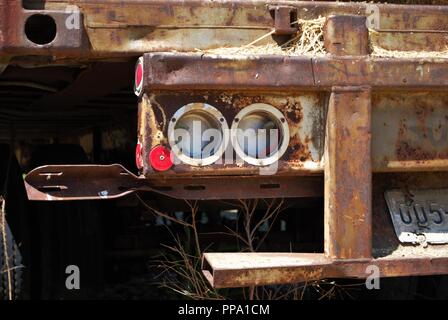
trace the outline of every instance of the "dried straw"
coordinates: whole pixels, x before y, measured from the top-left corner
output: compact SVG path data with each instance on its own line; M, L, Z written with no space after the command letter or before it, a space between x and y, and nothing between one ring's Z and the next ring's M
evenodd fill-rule
M290 40L280 46L274 42L259 44L266 41L266 39L274 34L274 31L270 31L246 45L239 47L226 47L204 50L195 50L198 52L207 54L230 55L271 55L294 56L321 56L326 54L323 37L324 35L323 28L326 18L320 16L319 18L310 20L299 19L290 25L298 25L298 31ZM448 58L448 47L442 51L408 51L388 50L381 47L374 43L371 43L371 57L378 57L407 58ZM368 30L372 33L375 33L375 30Z
M272 35L274 31L269 32L248 44L240 47L224 47L206 50L195 50L202 53L226 55L260 55L264 54L292 56L305 55L311 55L313 56L326 54L323 41L323 26L325 22L325 17L320 17L312 20L306 20L300 19L290 24L293 25L298 24L298 31L295 36L285 43L281 45L274 43L262 44L256 45L261 41Z
M408 51L388 50L378 46L374 44L371 44L372 51L371 54L372 57L395 58L448 58L448 48L443 51Z

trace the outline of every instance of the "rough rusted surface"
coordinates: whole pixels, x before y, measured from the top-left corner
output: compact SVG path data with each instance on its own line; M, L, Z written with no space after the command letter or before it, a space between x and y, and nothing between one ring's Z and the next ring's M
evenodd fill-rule
M233 108L237 109L252 102L259 102L267 97L262 91L269 89L279 91L304 90L326 90L334 85L370 85L377 90L373 103L374 120L373 161L373 171L408 170L438 170L446 166L446 142L446 126L445 121L448 117L443 106L446 102L445 94L428 91L441 89L448 84L448 73L447 64L440 61L429 61L421 59L397 61L392 59L336 58L314 58L311 70L306 59L273 57L242 59L193 55L151 54L145 55L146 67L146 90L179 90L221 90L228 88L243 90L256 90L260 93L244 99L228 99L227 105L217 104L226 114ZM294 144L286 153L298 158L309 159L310 151L307 147L309 139L313 140L318 134L320 126L316 122L314 134L291 138ZM305 119L299 107L293 112L282 106L294 127ZM421 93L408 93L404 90L420 88ZM178 102L177 107L188 101L187 99ZM386 93L394 88L401 91ZM225 92L219 95L225 99ZM296 78L293 74L301 75ZM177 99L173 96L169 99Z
M347 57L319 57L311 58L301 57L255 56L244 57L191 54L154 53L145 55L145 74L147 90L274 90L279 91L306 90L331 90L331 86L359 86L366 85L378 90L408 90L418 88L425 88L429 89L442 88L448 85L448 65L444 60L430 59L406 59Z
M428 152L423 151L420 147L414 147L410 146L408 142L404 141L401 141L397 143L396 148L397 158L400 162L401 161L411 158L414 160L419 161L429 160L435 158L435 154L432 154Z
M49 201L68 200L111 199L123 196L132 192L139 186L145 186L145 181L139 179L120 165L116 164L114 165L53 165L38 167L27 174L25 181L28 197L31 200Z
M24 10L18 1L0 2L0 55L2 63L12 58L19 65L28 59L19 56L44 56L40 63L74 63L102 58L120 58L145 54L145 92L140 101L138 141L143 144L144 175L147 179L131 177L128 185L118 167L112 182L108 172L95 171L97 180L87 186L82 182L87 170L71 171L66 182L79 200L86 190L98 197L104 191L112 198L136 189L153 190L172 196L193 199L209 199L263 197L321 196L321 180L309 180L299 175L321 173L325 161L325 255L297 254L243 257L207 256L206 276L217 287L244 286L305 281L326 277L364 277L366 265L375 264L381 267L381 277L448 273L446 250L404 247L397 244L382 193L392 186L397 188L446 186L446 175L388 175L374 181L373 224L371 171L447 170L447 122L445 89L448 85L448 66L445 59L429 58L429 51L445 51L448 26L448 7L377 5L380 25L368 34L363 24L369 3L325 3L269 1L147 0L86 0L78 1L50 0L37 10ZM180 107L190 102L209 103L217 107L230 124L238 111L251 103L262 102L270 104L282 112L291 129L288 149L279 163L278 175L266 178L255 177L259 169L249 165L211 165L203 168L179 165L164 173L154 173L147 161L149 150L159 144L166 145L167 122ZM229 47L242 47L260 38L259 45L277 45L270 33L290 34L286 10L277 16L270 11L271 6L290 5L301 19L328 18L324 39L329 54L321 57L250 55L225 56L208 54L182 54L176 53ZM37 13L49 15L55 19L59 31L54 42L40 46L29 42L22 31L27 16ZM428 57L405 59L398 54L392 58L375 58L368 56L368 41L374 46L387 50L428 52ZM78 5L81 11L82 28L71 30L64 28L67 15L64 10L67 3ZM327 120L326 157L322 158L324 121ZM32 182L37 185L57 179L44 174ZM371 113L373 113L373 151L369 150ZM37 198L51 200L51 192L31 194ZM330 91L331 96L325 120L326 98ZM62 198L63 191L53 191L53 198ZM373 251L377 259L372 259L372 223L374 228ZM102 190L100 182L110 184L110 190ZM371 111L370 88L375 92ZM240 188L230 188L238 183Z
M296 9L291 6L271 6L269 8L271 13L274 17L274 30L276 35L292 35L297 32L296 13Z
M438 274L448 274L448 258L431 256L399 257L388 256L376 259L350 260L335 261L326 257L322 254L296 253L205 253L202 266L204 274L213 287L220 288L238 287L306 282L326 278L365 278L372 275L369 265L378 267L381 277L410 276Z
M305 254L283 253L230 253L226 254L218 253L204 253L202 268L204 273L213 286L217 288L234 287L243 287L253 285L277 284L282 283L295 283L315 280L324 277L324 267L331 263L321 254Z
M423 91L411 93L392 93L380 92L374 94L372 104L373 108L372 129L373 134L372 147L372 158L374 171L440 170L448 164L448 130L448 112L445 107L448 102L448 96L443 92L427 92Z
M322 171L321 166L324 138L322 127L322 123L324 115L325 100L323 95L307 93L297 94L275 94L269 93L255 94L247 92L231 92L197 91L195 92L179 92L175 94L168 92L155 92L142 98L139 107L139 129L138 140L143 143L144 153L144 168L143 173L148 177L170 176L213 175L246 174L259 174L259 167L236 161L218 163L202 167L194 167L182 163L174 166L169 171L154 173L146 157L153 146L160 144L169 147L167 136L167 124L178 109L189 103L207 103L219 109L229 125L241 109L253 103L265 103L274 106L283 113L289 126L290 136L290 142L287 150L278 163L278 174L295 175Z
M313 58L313 69L316 85L326 88L333 85L350 86L368 85L377 90L408 90L418 88L442 88L448 85L448 66L444 60L430 59L403 59L381 58L325 58Z
M178 199L201 200L244 199L266 198L264 199L281 198L314 197L323 197L323 181L322 177L305 177L267 176L248 176L240 175L238 176L230 176L224 177L214 176L182 178L173 178L155 177L150 180L150 188L156 192Z
M225 47L240 47L250 43L275 29L275 17L269 8L276 7L287 7L296 12L299 19L315 19L320 16L349 15L363 17L369 16L371 3L344 3L300 1L291 2L264 0L251 1L245 0L236 2L227 0L214 1L206 0L190 0L186 1L172 0L133 0L124 2L120 0L53 0L44 2L43 7L27 6L35 10L23 10L20 1L3 1L1 10L5 17L0 25L0 54L5 55L11 53L18 56L25 52L40 55L53 54L56 60L69 57L74 60L81 59L95 59L101 57L137 55L145 52L166 51L192 52L198 49L204 50ZM444 6L419 6L413 5L403 6L383 4L374 4L378 11L380 24L372 35L371 40L374 45L390 50L425 51L436 51L445 50L446 34L448 27L448 8ZM73 40L54 43L45 47L30 45L23 36L23 22L27 14L40 12L54 16L57 20L59 14L64 15L68 5L75 5L79 7L83 22L79 32L66 32L63 27L58 29L59 37ZM262 39L258 44L267 44L276 45L275 39L270 36ZM78 39L78 35L85 36L85 42L79 45ZM279 30L292 32L285 27L278 26Z
M339 16L331 16L327 18L324 28L325 49L331 54L343 56L348 55L358 56L359 55L367 55L369 52L369 34L366 25L366 18L362 16L355 16L341 15Z
M29 200L38 201L52 201L110 199L121 197L135 191L153 191L174 198L188 200L244 199L261 198L280 198L323 197L323 179L319 177L301 177L299 181L294 177L273 176L269 177L255 176L238 176L222 178L211 176L199 179L195 177L167 179L163 177L158 177L150 180L136 176L120 165L50 165L39 167L28 173L25 179L26 188Z
M371 114L370 88L334 88L331 95L328 109L325 157L325 252L328 257L339 259L350 259L369 258L371 254L371 158L370 150L371 136L370 128Z
M20 1L5 1L0 8L5 18L0 26L0 56L3 51L9 55L23 55L30 54L70 56L83 54L87 53L89 49L88 44L84 38L83 17L82 11L72 16L72 12L61 10L24 10L21 5ZM40 44L32 42L25 32L25 25L28 18L35 15L42 15L49 16L53 19L56 26L56 32L55 37L50 43ZM44 23L41 27L43 33L49 28ZM69 25L67 21L71 21ZM72 25L77 27L71 27Z
M221 57L212 55L190 54L156 54L145 54L145 76L148 86L153 90L163 89L168 90L188 90L192 89L201 90L217 89L224 90L241 90L245 89L254 90L270 89L274 87L282 91L294 89L299 86L306 87L315 86L310 58L286 57L273 56L263 57L231 57L227 56Z
M370 38L370 42L386 50L413 51L419 51L423 52L428 51L437 51L441 52L446 51L447 33L443 31L441 32L391 32L371 33Z

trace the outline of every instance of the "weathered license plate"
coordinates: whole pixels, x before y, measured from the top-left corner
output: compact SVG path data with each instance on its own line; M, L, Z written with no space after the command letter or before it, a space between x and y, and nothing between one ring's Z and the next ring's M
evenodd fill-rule
M385 192L385 197L393 223L395 231L400 242L409 243L420 243L424 242L431 243L448 243L448 189L407 190L394 189Z

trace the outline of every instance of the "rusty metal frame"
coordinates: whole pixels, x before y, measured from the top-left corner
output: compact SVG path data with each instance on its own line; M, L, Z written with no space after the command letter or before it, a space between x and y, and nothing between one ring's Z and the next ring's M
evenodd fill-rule
M83 16L82 12L73 16L71 12L67 12L63 10L26 10L22 8L21 1L6 1L0 5L0 10L3 15L0 24L0 55L4 53L11 56L31 54L46 55L58 55L62 56L79 55L79 53L87 51L89 47L86 41L83 24ZM35 15L43 15L51 17L54 21L56 28L55 38L49 44L36 44L28 39L25 33L25 24L28 18ZM79 26L79 28L67 28L67 22L68 18L75 25Z
M330 97L334 87L345 88L349 91L355 88L366 89L370 88L372 97L377 100L384 96L390 96L389 100L412 93L431 93L434 97L433 101L418 99L418 104L422 106L426 103L428 111L436 101L447 101L443 93L448 85L448 65L444 59L408 59L374 58L363 56L303 57L253 56L241 58L235 57L191 54L151 53L144 55L145 65L144 91L156 95L160 93L173 97L183 92L211 95L215 92L234 92L247 98L268 96L274 92L285 94L313 93L319 92ZM373 164L372 168L373 172L446 171L448 167L447 157L442 153L438 154L434 148L418 149L412 154L412 149L404 140L395 146L387 146L389 151L378 149L379 140L375 140L375 147L372 157ZM324 162L314 159L315 169L303 165L294 169L295 174L324 172ZM408 115L414 113L419 123L425 123L425 114L421 115L420 109L412 105L412 98L407 98ZM150 103L148 97L143 97L141 104L144 110ZM381 114L381 110L374 110L376 115ZM376 125L375 130L381 132L381 128ZM426 136L423 125L421 135Z
M372 274L367 271L369 266L376 266L380 271L380 277L387 277L431 275L448 274L448 257L388 257L375 259L339 260L330 259L323 254L301 253L205 253L203 260L203 273L214 288L225 288L306 282L328 278L366 278Z
M342 56L308 57L285 57L272 55L237 57L179 53L149 53L144 55L146 76L144 86L152 91L165 90L170 91L193 90L204 90L273 91L315 90L330 91L333 86L369 86L378 91L388 91L421 89L441 90L448 86L448 68L445 59L415 58L407 59ZM423 72L415 72L422 68ZM196 77L199 72L202 77Z
M129 1L121 14L117 15L118 9L123 8L121 0L76 0L84 15L84 30L88 38L89 46L73 45L72 52L76 58L97 56L134 55L146 52L207 50L218 46L241 46L271 31L282 33L288 32L284 21L274 20L267 5L292 5L303 18L328 17L325 29L325 46L328 54L323 57L300 57L252 56L239 59L211 55L145 53L145 85L148 92L174 92L192 90L229 90L259 92L276 90L280 92L303 91L321 91L329 95L325 164L314 172L325 172L325 252L320 254L235 254L205 253L203 263L204 274L214 287L228 287L298 282L327 277L365 277L367 265L375 264L381 269L381 276L398 276L448 273L448 249L444 246L440 255L434 255L430 249L403 257L390 253L374 258L372 230L372 187L372 172L426 170L448 170L448 159L426 156L424 161L413 161L405 166L375 162L372 167L371 132L372 96L379 92L411 92L417 90L429 92L443 92L448 87L448 65L446 59L428 58L413 59L375 58L370 56L365 26L366 4L319 3L280 1L240 1L236 7L233 1L217 1L203 9L201 1ZM369 40L388 50L440 51L446 44L448 25L448 7L378 5L383 24ZM5 19L0 19L0 51L4 56L25 52L46 55L50 52L61 58L66 54L56 48L28 48L15 33L18 29L5 32L24 11L16 6L1 4L0 9ZM186 44L175 40L180 36L184 39L206 39ZM48 7L67 1L51 0ZM183 9L190 12L182 16Z
M236 6L233 0L219 0L205 4L200 0L129 0L125 2L118 0L47 0L42 7L31 9L23 9L20 1L1 1L0 6L0 55L11 56L18 56L24 53L43 56L53 55L56 60L70 57L75 60L133 56L147 52L166 51L175 50L179 52L192 51L196 49L206 50L212 48L245 45L271 31L280 34L290 33L294 26L286 26L289 22L289 13L297 13L297 17L303 19L347 15L366 17L369 3L338 3L321 1L317 4L309 1L241 0ZM443 6L435 6L375 4L379 11L382 24L370 40L389 50L443 50L446 43L446 32L448 21L448 8ZM39 13L64 16L67 5L78 6L81 14L82 26L79 33L62 31L61 38L67 39L62 43L54 43L45 47L31 45L23 41L22 31L25 15ZM277 20L272 10L278 8ZM85 39L79 43L80 34ZM264 39L273 44L272 39ZM181 38L190 41L177 41ZM357 41L365 38L352 39Z
M29 200L38 201L64 201L75 200L112 199L125 196L136 191L152 191L166 196L180 199L199 200L231 199L240 198L250 199L255 198L323 197L323 177L315 176L302 177L299 182L293 177L287 177L231 176L226 178L209 176L198 179L194 177L181 177L153 179L148 180L142 176L138 177L119 164L112 165L49 165L36 168L28 173L25 179L25 184ZM239 188L235 191L234 184L238 184Z
M325 193L324 253L319 254L299 253L284 254L278 253L237 253L233 254L205 253L203 259L203 273L214 287L234 287L310 281L315 279L344 277L355 278L364 278L370 275L368 266L377 266L381 277L448 274L448 246L443 245L437 255L434 251L418 248L416 252L399 255L400 250L374 248L379 251L385 249L386 253L373 253L372 208L372 151L371 147L372 91L394 90L398 92L416 89L434 91L446 89L448 76L447 60L434 61L422 59L415 61L403 59L377 59L363 58L368 51L361 19L349 17L339 17L331 20L337 25L326 29L326 49L336 57L321 59L313 58L308 61L303 59L292 67L291 75L302 71L301 77L282 79L281 87L290 89L306 89L327 90L330 95L327 115L324 163ZM262 68L247 63L248 68L262 69L261 82L250 78L250 72L242 79L247 86L265 89L269 84ZM414 71L419 69L415 63L432 65L419 75ZM220 77L221 85L225 86L226 77ZM357 44L350 39L362 39ZM199 87L210 85L203 81ZM391 224L381 217L382 223ZM280 61L276 69L282 70ZM445 170L448 161L444 158ZM433 68L440 69L433 74ZM346 27L338 29L338 24ZM302 68L297 67L302 62Z

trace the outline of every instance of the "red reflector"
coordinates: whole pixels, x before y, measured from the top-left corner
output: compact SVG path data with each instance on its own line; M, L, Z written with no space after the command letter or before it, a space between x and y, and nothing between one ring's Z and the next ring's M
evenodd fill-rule
M143 57L140 57L137 62L135 70L134 89L135 94L138 96L141 94L143 85Z
M136 87L139 87L141 84L143 76L143 68L142 64L138 64L137 67L135 77L135 83Z
M171 153L170 150L160 145L155 147L150 151L149 156L149 161L151 165L155 170L160 171L165 171L171 168L173 164L171 157Z
M139 142L136 147L135 156L136 165L138 169L142 169L143 167L142 147L142 146L141 142L140 144Z

